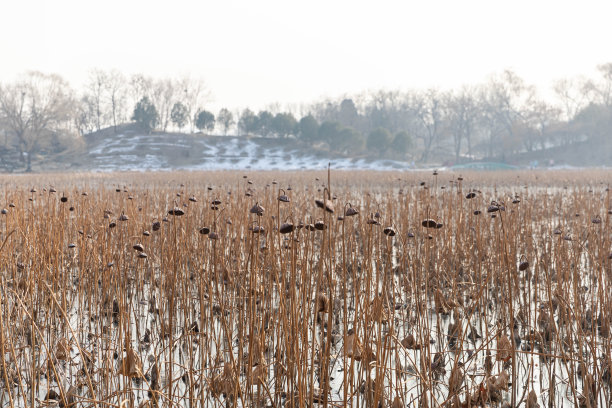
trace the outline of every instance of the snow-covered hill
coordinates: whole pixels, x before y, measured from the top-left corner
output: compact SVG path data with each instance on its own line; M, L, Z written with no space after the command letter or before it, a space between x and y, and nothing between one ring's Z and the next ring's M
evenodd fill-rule
M198 170L292 170L325 168L330 161L333 169L347 169L400 170L411 168L409 163L389 160L341 157L302 147L293 140L223 136L208 136L185 134L159 134L145 135L135 129L128 128L120 130L117 134L106 132L86 137L86 152L77 165L78 169L96 171L121 171Z

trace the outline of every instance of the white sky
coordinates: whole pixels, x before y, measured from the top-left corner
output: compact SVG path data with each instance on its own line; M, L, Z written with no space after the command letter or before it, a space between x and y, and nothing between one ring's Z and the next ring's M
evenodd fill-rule
M314 0L307 1L275 0L160 1L156 0L0 0L0 81L9 81L26 70L60 73L78 89L92 68L116 68L127 74L141 73L157 77L189 75L205 79L214 99L209 109L247 107L258 109L274 102L283 104L315 101L325 96L334 97L376 88L395 89L438 87L448 89L485 81L488 75L509 68L542 90L549 89L553 80L580 75L595 76L597 64L612 62L612 1L437 0L402 1Z

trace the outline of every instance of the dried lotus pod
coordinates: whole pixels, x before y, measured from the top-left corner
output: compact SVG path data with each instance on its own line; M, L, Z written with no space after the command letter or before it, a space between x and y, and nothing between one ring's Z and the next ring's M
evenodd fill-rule
M281 234L285 234L290 233L294 230L294 225L291 223L287 223L289 222L285 223L284 223L280 226L279 231Z
M359 212L359 211L353 207L351 206L349 206L345 211L345 216L349 217L350 216L354 216L360 213Z
M390 226L389 227L385 227L383 230L383 233L387 236L388 236L392 237L396 235L396 232L394 228Z
M317 207L321 208L330 213L334 213L334 206L332 201L327 199L324 201L317 199L315 199L315 203Z
M491 204L493 205L488 206L487 211L489 213L493 213L499 211L499 206L495 205Z
M253 214L255 214L259 216L262 216L265 211L264 207L263 207L257 203L250 209L250 213Z
M426 228L437 228L438 223L433 219L426 219L422 221L422 226Z
M317 297L317 312L322 312L326 313L328 311L328 307L329 301L327 297L324 293L321 292Z
M181 216L185 214L185 213L182 209L178 207L174 207L174 208L168 211L169 216L170 215L177 216Z
M263 233L265 232L265 228L263 226L259 225L255 225L250 228L250 230L254 233Z
M285 191L281 189L280 191L284 192L282 193L284 194L280 194L277 199L278 199L278 201L287 203L291 201L290 200L288 196L286 195Z

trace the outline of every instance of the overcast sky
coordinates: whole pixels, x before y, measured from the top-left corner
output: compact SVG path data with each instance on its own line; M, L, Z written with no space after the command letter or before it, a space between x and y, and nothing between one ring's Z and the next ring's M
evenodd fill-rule
M436 87L448 89L484 81L488 75L509 68L540 89L550 88L553 80L580 75L594 76L597 64L612 62L612 1L505 1L489 0L399 1L313 0L305 1L225 0L211 1L105 0L0 0L0 81L9 81L28 69L59 73L79 88L92 68L116 68L127 74L142 73L158 77L188 74L205 80L214 99L209 108L249 106L258 110L275 101L283 104L314 101L326 96L334 97L376 88L399 89Z

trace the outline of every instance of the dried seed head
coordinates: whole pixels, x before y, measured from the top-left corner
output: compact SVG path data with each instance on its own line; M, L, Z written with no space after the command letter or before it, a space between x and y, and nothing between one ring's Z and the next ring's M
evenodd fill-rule
M443 223L440 222L436 224L436 229L441 229L443 227Z
M140 251L137 256L138 258L143 259L148 258L148 255L144 252Z
M476 197L476 193L474 192L470 192L466 195L466 199L472 199Z
M392 237L396 235L396 232L394 228L392 227L386 227L383 229L383 233L387 236L388 236Z
M50 194L51 193L55 193L56 191L56 189L52 187L49 189Z
M438 223L433 219L426 219L422 221L422 226L426 228L437 228Z
M170 215L177 216L181 216L185 214L183 210L182 209L178 207L174 207L174 208L168 211L169 216Z
M529 262L525 260L521 262L520 262L518 267L519 271L525 271L529 266Z
M77 246L73 243L69 243L71 244L68 244L68 248L72 249L76 247Z
M282 235L283 234L291 233L294 229L294 225L291 223L284 223L280 226L279 231Z
M265 228L263 226L257 225L255 225L249 228L253 233L263 233L265 232Z
M210 203L214 206L218 206L222 203L221 200L217 199L215 199Z
M596 216L592 218L592 223L595 224L601 224L601 217L598 215L596 215Z
M315 199L315 203L317 207L325 209L327 212L334 213L334 206L332 201L327 199L324 201L317 199Z
M208 227L203 227L199 229L199 233L203 235L206 235L210 233L210 228Z
M158 221L156 221L152 223L152 229L154 232L159 230L161 227L161 223Z
M197 200L195 196L191 196L189 199L189 201L193 202L197 202Z
M217 240L219 239L219 235L215 232L210 232L208 235L209 239L213 240Z
M327 297L324 293L320 293L317 297L317 312L327 312L328 310L328 304L329 302Z
M113 221L109 223L109 228L111 228L111 229L116 227L117 223L116 225L116 222Z
M278 201L288 203L286 202L290 202L290 200L288 196L286 195L283 190L279 190L283 192L284 193L278 196Z
M123 213L118 217L119 221L125 221L129 220L129 217Z
M146 231L143 231L143 235L146 236L150 236L150 232L148 230L144 230Z
M9 208L15 208L15 204L13 203L9 203Z
M260 205L258 204L260 203L256 203L250 210L250 211L251 214L255 214L259 216L262 216L265 211L264 207Z
M493 205L488 206L487 211L489 213L493 213L499 211L500 208L496 205L491 204Z
M359 214L359 211L353 207L351 206L349 206L345 211L345 216L353 216Z
M5 208L4 208L0 211L1 213L1 214L5 215L8 214L8 210Z
M317 220L314 224L314 228L317 230L323 230L327 228L323 221L324 220Z
M63 195L60 199L60 200L62 203L66 203L68 201L68 197L67 197Z
M133 248L134 249L139 252L143 252L144 250L144 248L142 244L138 243L134 245Z

